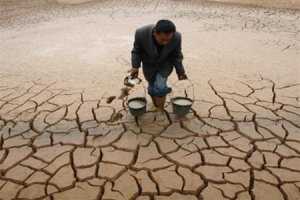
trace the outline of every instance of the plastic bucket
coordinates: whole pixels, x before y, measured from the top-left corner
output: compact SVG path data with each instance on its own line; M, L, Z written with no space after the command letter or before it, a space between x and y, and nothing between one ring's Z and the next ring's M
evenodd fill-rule
M128 105L129 111L132 115L136 117L139 116L143 115L146 111L146 107L147 103L146 98L142 97L135 97L137 98L132 98L128 100Z
M194 101L190 98L186 97L175 97L171 99L173 110L173 111L177 116L181 116L182 117L186 115L186 114L190 112L193 102Z

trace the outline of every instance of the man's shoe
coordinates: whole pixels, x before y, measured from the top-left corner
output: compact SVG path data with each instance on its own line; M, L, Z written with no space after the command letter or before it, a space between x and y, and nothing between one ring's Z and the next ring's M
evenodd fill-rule
M151 112L157 112L158 108L153 104L152 104L149 110Z

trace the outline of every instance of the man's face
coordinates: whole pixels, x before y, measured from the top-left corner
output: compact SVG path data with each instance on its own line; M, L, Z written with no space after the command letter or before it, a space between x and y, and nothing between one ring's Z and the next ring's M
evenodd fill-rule
M161 45L165 45L169 43L173 37L174 33L162 33L164 32L158 33L154 32L154 36L155 36L157 42L159 42L157 43Z

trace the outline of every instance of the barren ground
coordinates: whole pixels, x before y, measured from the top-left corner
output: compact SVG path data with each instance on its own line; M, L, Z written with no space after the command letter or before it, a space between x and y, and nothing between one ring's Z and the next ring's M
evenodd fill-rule
M119 200L136 199L141 200L188 199L221 200L225 199L252 200L300 200L300 20L300 12L296 10L251 7L194 1L165 0L157 1L122 1L112 0L72 4L60 4L49 1L0 1L0 191L0 200L22 200L32 199L51 200ZM161 18L173 19L183 36L184 66L194 85L194 100L193 111L182 121L177 120L172 111L171 104L166 105L166 114L148 112L136 122L128 112L123 100L116 99L107 104L108 97L120 95L123 78L130 67L130 52L135 28L148 23L154 23ZM174 86L174 95L180 94L187 83L177 83L174 73L168 83ZM137 87L129 97L143 94L143 88ZM192 96L192 89L188 88L188 95Z

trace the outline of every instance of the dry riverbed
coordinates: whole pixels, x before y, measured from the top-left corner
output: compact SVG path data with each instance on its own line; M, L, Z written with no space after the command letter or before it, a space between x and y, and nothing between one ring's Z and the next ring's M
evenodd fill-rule
M21 199L65 200L126 199L150 200L179 199L286 200L300 200L300 12L296 10L253 7L195 1L166 0L162 1L125 1L109 0L85 2L60 0L61 1L0 1L0 196L0 200ZM195 100L192 113L188 114L185 120L180 121L173 115L171 104L166 105L166 114L148 112L136 122L134 118L128 114L124 98L117 98L123 85L123 79L130 66L130 52L135 28L148 23L154 23L161 18L173 19L183 36L184 64L189 77L194 84ZM170 86L176 84L174 95L180 94L187 83L177 84L174 73L169 81ZM130 91L129 97L144 95L142 87ZM192 96L192 89L187 92Z

